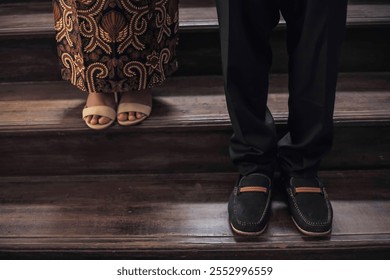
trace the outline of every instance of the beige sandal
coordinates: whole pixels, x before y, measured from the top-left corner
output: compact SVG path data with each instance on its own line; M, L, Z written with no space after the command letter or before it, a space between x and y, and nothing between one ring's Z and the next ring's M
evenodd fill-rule
M152 97L150 93L128 92L130 93L126 93L126 102L120 102L117 111L117 115L123 113L127 113L131 112L144 114L145 116L139 119L132 121L128 120L124 121L117 120L120 125L125 126L129 126L137 124L143 121L150 116L152 108Z
M82 112L82 117L88 127L95 130L101 130L106 128L113 124L116 119L116 113L115 109L111 108L112 107L101 105L103 106L99 106L85 107ZM97 115L102 117L106 117L110 119L112 120L106 124L91 124L86 121L85 118L92 115ZM117 96L115 93L115 102L117 105Z

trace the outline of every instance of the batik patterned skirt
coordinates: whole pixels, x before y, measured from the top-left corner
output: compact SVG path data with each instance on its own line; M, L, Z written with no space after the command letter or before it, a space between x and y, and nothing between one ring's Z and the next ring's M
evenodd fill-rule
M178 20L178 0L53 0L57 47L61 65L61 74L64 80L68 80L82 90L89 92L100 92L105 93L141 90L159 85L177 68L175 50L177 42Z

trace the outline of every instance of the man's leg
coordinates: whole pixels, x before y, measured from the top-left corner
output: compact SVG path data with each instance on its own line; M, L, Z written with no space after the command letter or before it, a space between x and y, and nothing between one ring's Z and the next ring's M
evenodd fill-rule
M269 71L272 60L272 53L269 43L270 33L279 20L279 12L271 0L216 0L217 4L221 36L222 57L225 82L225 90L228 109L234 132L231 140L230 153L232 159L242 175L247 175L257 171L272 176L274 169L276 150L276 135L274 129L272 117L267 110L268 81Z
M230 155L234 164L238 167L241 177L237 184L229 201L229 213L231 225L236 232L247 234L260 234L265 228L268 217L271 182L276 158L276 136L272 118L266 106L268 91L268 76L272 58L272 54L269 42L270 33L279 21L279 12L273 0L217 0L221 37L223 69L225 80L225 88L227 104L234 132L230 146Z
M281 9L287 24L287 44L289 56L289 112L288 127L289 133L280 140L278 149L279 157L279 162L284 172L291 176L297 176L312 177L317 175L317 171L321 160L331 147L333 136L333 114L336 84L339 61L340 51L344 35L346 14L346 0L284 0Z
M288 133L278 143L278 155L279 163L286 179L287 190L294 221L302 232L314 235L320 235L330 232L332 220L332 209L323 186L317 177L317 173L321 159L331 147L333 136L333 116L337 75L341 45L344 37L347 1L343 0L281 0L281 9L287 24L287 45L289 56L289 106Z

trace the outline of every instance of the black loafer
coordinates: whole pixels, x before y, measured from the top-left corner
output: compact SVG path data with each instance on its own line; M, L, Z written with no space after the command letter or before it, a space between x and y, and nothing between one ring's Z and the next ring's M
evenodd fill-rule
M329 234L332 228L333 210L327 194L323 185L317 177L307 178L289 177L285 182L290 212L293 220L298 229L305 235L314 236L321 236Z
M261 174L250 174L239 179L230 197L228 205L229 218L230 224L234 232L245 235L257 235L263 233L267 226L270 212L271 186L271 180L268 176Z

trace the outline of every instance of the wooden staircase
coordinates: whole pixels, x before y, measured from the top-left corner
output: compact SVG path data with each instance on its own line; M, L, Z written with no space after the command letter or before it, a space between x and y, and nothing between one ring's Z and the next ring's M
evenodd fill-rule
M335 113L336 132L334 149L324 160L321 173L333 203L335 215L333 233L329 238L313 238L302 236L295 228L289 216L283 193L277 189L272 207L273 212L269 228L262 236L249 238L235 235L230 231L227 220L227 200L236 178L236 172L228 157L228 141L232 132L225 105L221 73L218 28L214 2L210 0L181 0L180 41L178 52L181 69L162 87L155 90L153 117L141 125L127 128L116 126L102 132L90 131L80 119L86 96L60 79L54 39L50 0L1 1L0 11L0 258L86 258L99 259L103 258L272 259L390 259L390 55L390 3L385 0L350 0L347 36L344 46ZM285 24L281 21L272 38L275 58L271 78L269 105L275 117L278 133L283 134L286 128L287 112L287 59L284 46Z

